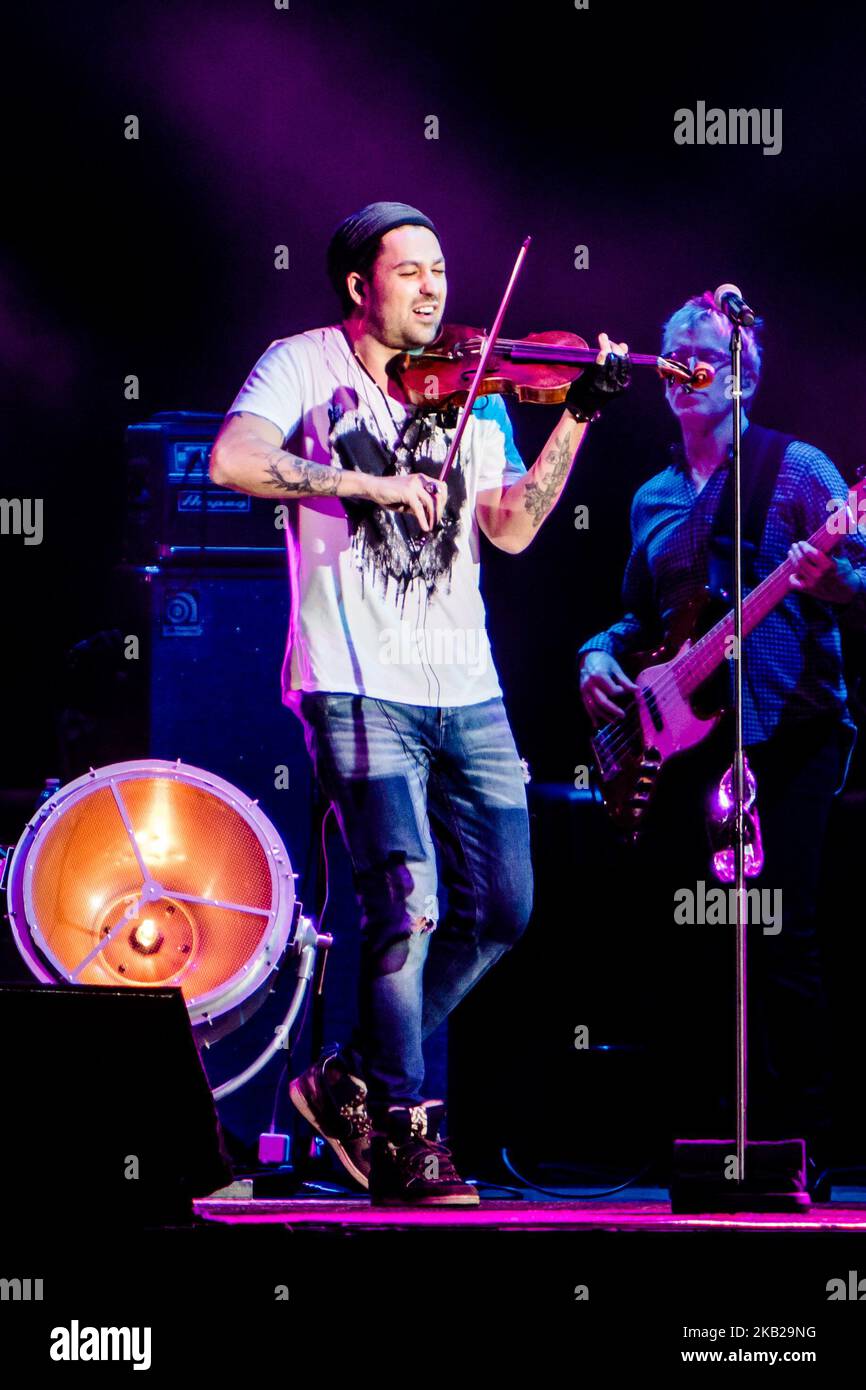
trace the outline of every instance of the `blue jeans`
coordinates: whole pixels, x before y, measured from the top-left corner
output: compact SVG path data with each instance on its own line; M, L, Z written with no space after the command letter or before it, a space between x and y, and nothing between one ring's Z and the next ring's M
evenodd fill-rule
M379 1113L390 1104L417 1105L424 1076L422 1042L526 928L533 901L525 779L501 698L463 707L437 708L394 703L358 695L317 693L303 695L300 708L307 746L324 793L332 801L352 863L355 890L361 911L361 959L358 998L358 1024L342 1054L348 1066L367 1082L370 1113ZM436 848L448 897L448 910L439 920Z

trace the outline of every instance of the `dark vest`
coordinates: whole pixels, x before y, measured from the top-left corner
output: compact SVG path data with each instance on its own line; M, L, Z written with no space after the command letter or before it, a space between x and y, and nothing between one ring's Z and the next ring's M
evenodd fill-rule
M795 437L750 422L742 438L741 479L742 543L744 585L751 589L757 582L754 562L760 545L778 476L786 449ZM708 578L711 591L733 598L732 562L733 540L733 474L729 466L711 526L708 559Z

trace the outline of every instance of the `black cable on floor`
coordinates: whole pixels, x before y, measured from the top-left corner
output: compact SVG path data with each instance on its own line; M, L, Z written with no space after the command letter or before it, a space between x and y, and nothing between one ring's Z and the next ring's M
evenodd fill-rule
M504 1165L507 1169L525 1188L562 1201L573 1201L576 1197L582 1200L594 1200L613 1195L624 1190L634 1184L652 1168L652 1162L648 1162L640 1171L619 1185L599 1192L595 1191L584 1193L570 1193L565 1195L559 1190L547 1188L531 1181L525 1177L516 1169L509 1156L507 1148L502 1148L501 1153L501 1158Z

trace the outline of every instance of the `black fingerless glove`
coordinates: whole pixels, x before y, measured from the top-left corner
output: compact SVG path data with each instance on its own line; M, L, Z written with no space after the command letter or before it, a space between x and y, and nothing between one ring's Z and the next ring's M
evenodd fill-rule
M609 353L603 364L594 363L587 365L583 370L580 377L571 383L564 404L579 422L587 422L595 418L608 401L624 392L631 380L631 365L629 357Z

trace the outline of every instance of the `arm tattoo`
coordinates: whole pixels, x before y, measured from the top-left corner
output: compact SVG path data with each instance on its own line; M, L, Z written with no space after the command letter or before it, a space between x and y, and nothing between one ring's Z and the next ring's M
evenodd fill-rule
M565 437L552 447L544 461L553 465L550 472L539 482L531 481L526 484L524 501L525 509L530 513L534 526L539 526L557 499L572 462L574 451L570 437Z
M332 466L310 463L295 459L291 455L283 454L286 461L283 465L274 459L270 459L266 464L266 481L273 487L288 495L307 496L311 495L332 496L336 495L340 471ZM288 476L289 471L295 476Z

